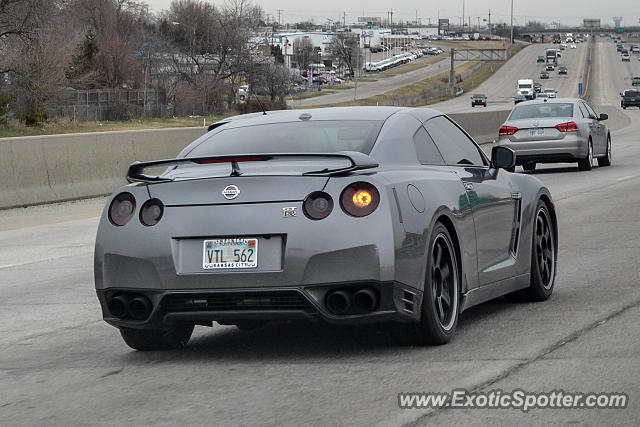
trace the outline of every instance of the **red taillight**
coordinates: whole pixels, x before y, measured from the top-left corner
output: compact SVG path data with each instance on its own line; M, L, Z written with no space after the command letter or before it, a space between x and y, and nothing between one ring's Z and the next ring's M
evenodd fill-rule
M507 135L511 135L515 134L518 130L518 128L517 127L509 126L501 126L499 130L499 135L502 136Z
M112 224L119 226L124 226L129 222L135 212L136 202L134 197L131 193L125 192L116 196L111 203L108 216Z
M163 203L158 199L153 198L149 200L143 204L141 208L139 217L141 222L146 226L151 226L155 225L159 222L162 217L164 209Z
M303 212L309 219L318 220L326 218L331 212L333 208L333 200L329 194L322 192L315 192L308 195L303 204Z
M565 123L559 124L555 126L560 132L576 132L579 130L577 124L574 122L569 122Z
M340 198L340 203L343 210L348 214L355 217L363 217L368 215L375 211L380 201L380 196L378 191L372 184L364 182L357 182L346 187L343 191Z

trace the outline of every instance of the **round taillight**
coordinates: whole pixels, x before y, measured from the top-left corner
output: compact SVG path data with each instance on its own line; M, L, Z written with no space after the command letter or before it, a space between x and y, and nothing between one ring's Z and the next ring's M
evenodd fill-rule
M379 192L372 184L364 182L357 182L346 187L343 191L340 200L342 208L346 213L352 216L359 217L366 216L374 212L378 205L380 200Z
M333 201L330 195L324 192L315 192L308 195L303 204L303 211L306 216L311 219L316 220L324 219L332 212L333 206Z
M109 210L109 218L112 224L119 226L124 226L129 222L135 212L136 202L134 197L131 193L125 192L116 196L111 203Z
M158 199L154 199L147 200L142 206L140 212L140 220L143 225L147 226L151 226L155 225L159 222L163 215L164 207L163 203Z

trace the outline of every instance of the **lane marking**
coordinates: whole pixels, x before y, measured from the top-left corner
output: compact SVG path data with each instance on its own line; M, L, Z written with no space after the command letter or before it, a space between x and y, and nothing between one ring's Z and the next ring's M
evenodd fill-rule
M635 177L637 176L633 175L630 175L628 176L624 176L616 179L615 181L622 181L634 178Z

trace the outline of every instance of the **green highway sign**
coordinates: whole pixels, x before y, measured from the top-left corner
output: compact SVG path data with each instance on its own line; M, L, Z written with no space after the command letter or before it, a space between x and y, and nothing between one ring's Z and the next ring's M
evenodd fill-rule
M623 33L625 32L623 27L616 27L616 33Z

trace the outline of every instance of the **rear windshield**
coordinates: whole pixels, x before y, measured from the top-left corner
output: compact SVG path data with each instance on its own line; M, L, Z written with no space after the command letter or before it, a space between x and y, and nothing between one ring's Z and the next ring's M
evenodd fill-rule
M625 91L624 94L624 96L631 97L640 97L640 92L638 91Z
M522 88L530 88L533 86L530 84L520 84L519 87Z
M383 123L382 121L296 121L298 122L276 123L250 126L227 129L213 135L189 153L189 157L211 156L232 154L303 153L326 153L342 151L355 151L367 154L371 151L378 133Z
M538 118L570 117L573 117L573 104L567 103L545 103L541 104L537 104L523 105L515 107L508 120L516 120Z

